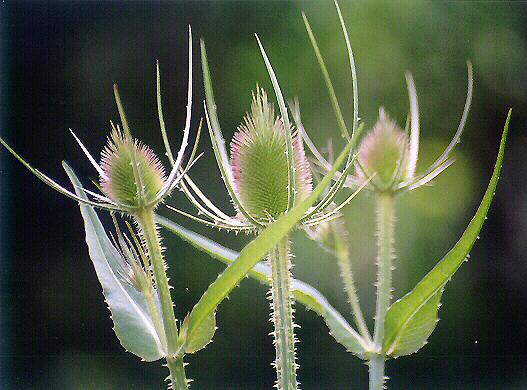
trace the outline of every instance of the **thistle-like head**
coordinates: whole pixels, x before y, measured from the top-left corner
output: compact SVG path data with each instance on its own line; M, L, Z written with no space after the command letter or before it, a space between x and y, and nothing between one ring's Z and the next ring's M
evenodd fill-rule
M257 88L252 101L251 112L246 114L244 121L239 127L231 142L231 164L235 190L244 208L256 219L260 221L268 221L277 217L287 211L288 205L288 164L286 142L286 133L283 120L274 114L273 105L268 102L267 95L262 89ZM305 155L301 138L298 134L293 134L293 149L295 172L296 203L300 201L310 194L312 187L312 178L309 164Z
M132 210L136 210L145 205L153 203L165 183L164 169L157 157L149 147L134 139L129 139L121 134L118 130L114 130L108 138L108 142L101 154L101 163L102 173L100 177L100 185L105 195L116 203L123 205Z
M373 183L378 190L382 192L395 190L404 178L407 171L408 142L407 135L395 122L388 117L382 107L379 112L379 119L373 128L365 137L360 144L357 155L357 176L364 178L374 174Z

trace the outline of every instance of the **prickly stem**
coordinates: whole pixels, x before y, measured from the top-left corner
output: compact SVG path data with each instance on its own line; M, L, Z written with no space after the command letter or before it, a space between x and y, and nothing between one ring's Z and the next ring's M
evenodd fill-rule
M385 317L391 301L392 285L392 263L394 258L393 241L394 198L392 194L388 193L379 193L377 200L377 218L378 230L377 234L378 250L378 254L377 265L378 269L377 278L377 298L375 319L374 346L377 352L371 354L369 365L370 375L370 390L383 390L385 377L384 374L385 356L382 352L382 348L384 336L384 327Z
M369 369L369 390L381 390L385 389L384 382L385 384L384 368L385 370L385 357L381 354L375 354L371 353L370 359L368 363Z
M272 314L272 318L274 325L274 340L276 352L276 359L275 366L277 373L277 379L276 386L278 390L293 390L298 388L296 376L295 342L294 329L290 271L291 267L288 238L286 236L278 245L269 256L272 270L271 304Z
M183 359L182 357L173 358L167 357L167 364L170 372L171 388L173 390L187 390L189 387L189 382L186 377Z
M134 216L141 231L143 241L147 249L149 258L153 272L156 287L159 296L164 329L167 343L167 361L171 374L172 387L175 389L188 389L186 378L183 385L174 380L178 378L184 377L184 368L182 358L176 356L179 347L178 334L177 328L166 270L166 265L163 256L160 240L154 218L154 212L152 208L142 208Z
M340 270L345 289L348 296L348 300L352 310L353 316L362 337L369 342L372 342L371 337L363 315L353 276L351 259L349 253L349 247L348 242L346 239L347 232L344 226L342 226L340 221L330 221L331 227L334 231L335 253Z

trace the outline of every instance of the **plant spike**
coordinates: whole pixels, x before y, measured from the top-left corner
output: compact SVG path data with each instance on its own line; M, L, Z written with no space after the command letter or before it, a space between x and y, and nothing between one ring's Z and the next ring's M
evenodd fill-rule
M159 60L156 63L156 91L158 114L159 122L163 140L166 152L166 155L172 167L175 165L175 160L174 160L169 141L167 134L164 120L162 110L161 87L160 75Z
M337 10L343 33L346 43L348 53L351 75L352 80L353 96L353 117L352 138L353 138L358 128L359 123L359 119L358 115L359 111L358 100L358 84L355 63L353 54L348 33L341 11L337 1L335 0L335 5Z
M419 112L417 95L414 81L411 73L407 72L405 75L407 84L410 106L410 123L411 125L409 141L409 156L407 166L407 171L404 176L409 179L412 179L415 173L417 160L418 160L419 140ZM403 150L406 151L406 146Z
M190 132L192 103L192 34L190 24L189 27L189 53L188 76L188 84L187 101L185 127L183 131L183 136L182 143L178 152L176 159L172 165L172 169L163 187L160 191L155 201L159 201L172 191L175 185L180 182L185 172L180 171L185 151L188 144L188 140ZM166 138L166 132L162 112L160 93L158 88L158 112L162 134L164 139ZM170 148L167 138L165 145L167 150L167 154L171 155ZM190 168L192 161L190 161L189 165L186 169Z
M303 140L306 144L312 153L315 158L317 163L326 171L330 170L332 165L328 160L323 157L321 153L316 147L305 130L301 120L299 108L295 107L292 111L294 120L298 130L301 135ZM357 180L354 176L346 175L345 180L345 185L349 187L357 187L361 185L362 181ZM356 143L360 136L364 128L362 123L358 128L354 135L352 139L352 150L355 150ZM344 174L338 171L335 175L337 180Z
M184 170L188 170L189 164L191 164L194 159L196 155L201 135L202 126L203 122L203 118L200 118L200 120L194 142L194 145L188 160L187 166ZM180 171L184 169L180 168Z
M428 183L436 177L442 172L455 162L455 158L450 158L437 167L432 171L426 175L422 176L417 180L413 182L409 185L402 188L403 192L410 191L417 188L422 186Z
M211 227L219 228L228 230L251 231L255 230L254 226L248 225L234 226L224 221L217 220L213 219L213 221L208 221L204 219L195 216L173 207L167 204L167 208L175 212L195 221Z
M467 60L467 74L468 82L466 99L462 115L458 128L453 138L445 150L442 154L419 178L426 176L443 164L457 144L460 143L460 139L464 129L469 112L472 100L473 90L473 71L471 62Z
M105 177L106 175L100 166L95 160L92 156L87 149L76 135L71 128L69 130L72 135L82 150L89 161L96 170L101 177Z
M223 214L223 218L229 218L213 205L211 208L211 203L196 186L187 173L180 184L182 190L187 197L198 210L198 212L202 213L213 219L222 218L222 216L218 216L211 213L199 203L189 190L184 181L188 182L190 187L193 189L203 202L215 212ZM160 85L160 79L159 62L157 62L156 70L157 76L157 96L158 114L161 131L166 151L166 154L172 167L175 167L175 161L172 154L167 134L162 108L162 103ZM199 142L202 126L202 120L201 118L195 140L193 149L189 158L189 164L193 161ZM190 25L189 27L189 54L192 50ZM189 61L189 69L191 69L191 64ZM180 173L184 173L180 167ZM186 172L190 166L187 165ZM189 97L191 92L189 88ZM191 75L189 73L189 81ZM179 210L174 211L179 212Z

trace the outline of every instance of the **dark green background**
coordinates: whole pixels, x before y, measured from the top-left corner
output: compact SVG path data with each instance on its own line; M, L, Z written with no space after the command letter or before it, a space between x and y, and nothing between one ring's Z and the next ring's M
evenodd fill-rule
M527 389L525 329L527 325L526 251L527 203L525 188L527 149L525 126L527 91L527 5L521 2L341 2L350 33L358 69L360 117L371 128L381 104L403 125L408 107L403 71L413 72L420 98L422 139L418 169L423 169L444 149L457 128L466 92L466 58L474 63L475 83L473 104L463 141L455 153L458 161L430 187L420 189L400 200L397 211L397 269L394 274L397 298L409 290L450 248L466 226L485 189L496 156L500 134L509 106L514 108L509 145L495 202L470 262L462 267L445 292L438 327L421 353L389 362L390 389ZM250 105L250 93L257 82L269 91L270 85L253 33L260 34L287 98L299 97L305 126L320 147L331 137L337 150L342 146L323 80L302 23L301 10L306 11L325 57L348 123L352 118L351 87L344 42L332 2L4 2L0 3L1 65L1 134L38 168L67 184L59 162L66 158L85 182L96 175L67 130L71 127L95 155L103 148L111 119L117 119L111 83L119 82L133 132L162 155L155 102L155 60L161 63L166 121L173 144L177 145L184 124L187 62L187 25L191 23L195 38L194 130L202 113L203 92L197 38L205 37L221 122L228 141ZM87 253L78 206L41 184L2 150L0 157L0 214L3 233L0 250L0 388L108 389L162 388L167 371L159 362L146 364L123 351L113 333L112 324ZM268 304L264 287L246 280L219 309L216 339L207 349L189 359L188 375L195 380L193 389L270 389L274 380ZM299 307L297 311L299 374L304 389L366 389L367 368L332 339L321 319ZM170 235L164 234L178 317L183 318L223 266ZM374 217L371 198L363 194L346 209L355 272L368 319L373 314L375 266ZM300 234L294 234L295 275L319 288L351 321L335 261ZM193 169L193 177L210 197L232 213L206 136L200 147L206 155ZM185 220L162 208L161 213L238 250L249 238L214 231ZM168 203L193 211L178 192Z

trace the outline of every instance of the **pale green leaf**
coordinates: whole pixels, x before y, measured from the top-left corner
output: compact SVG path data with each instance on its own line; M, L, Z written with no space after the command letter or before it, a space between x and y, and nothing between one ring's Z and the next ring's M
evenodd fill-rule
M238 257L207 289L193 309L190 316L188 333L190 337L207 317L215 311L217 307L238 284L247 273L272 249L277 245L279 241L293 229L312 205L322 194L332 179L335 173L347 157L352 143L348 143L337 159L333 167L320 182L310 195L288 212L260 232L257 238L251 242L243 249Z
M440 306L440 300L443 290L439 290L418 309L408 320L401 329L397 337L397 341L393 344L393 351L390 351L390 356L395 357L409 355L414 353L421 349L426 344L429 337L435 328L438 321L438 310Z
M323 318L327 325L332 336L349 351L360 357L364 357L365 352L368 348L367 344L335 308L331 306L325 297L317 290L308 284L296 279L292 279L292 291L295 301L305 306L307 310L312 310ZM203 251L212 257L228 265L232 264L238 257L239 253L223 246L199 234L187 229L168 219L160 216L156 216L157 223L189 243L198 249ZM250 277L267 285L271 285L271 268L262 262L257 262L248 273Z
M80 205L81 214L84 220L86 236L89 254L103 289L105 300L110 310L115 332L122 346L128 351L147 361L154 361L166 356L149 313L147 302L143 294L127 283L122 275L122 263L118 252L108 237L93 207L86 205ZM80 189L81 185L73 170L64 162L63 166L75 188L77 195L81 198L85 198L85 193Z
M211 342L215 332L216 328L216 321L215 312L202 322L199 328L195 330L195 331L191 337L187 339L185 347L185 353L192 354L202 349L206 346Z
M423 345L435 326L438 305L442 290L446 284L465 260L478 237L485 220L495 192L503 160L504 152L511 112L509 111L504 128L497 159L490 182L480 205L465 231L459 240L447 254L417 285L413 290L401 299L397 301L389 308L385 321L385 337L383 343L383 350L390 356L395 357L414 353Z

